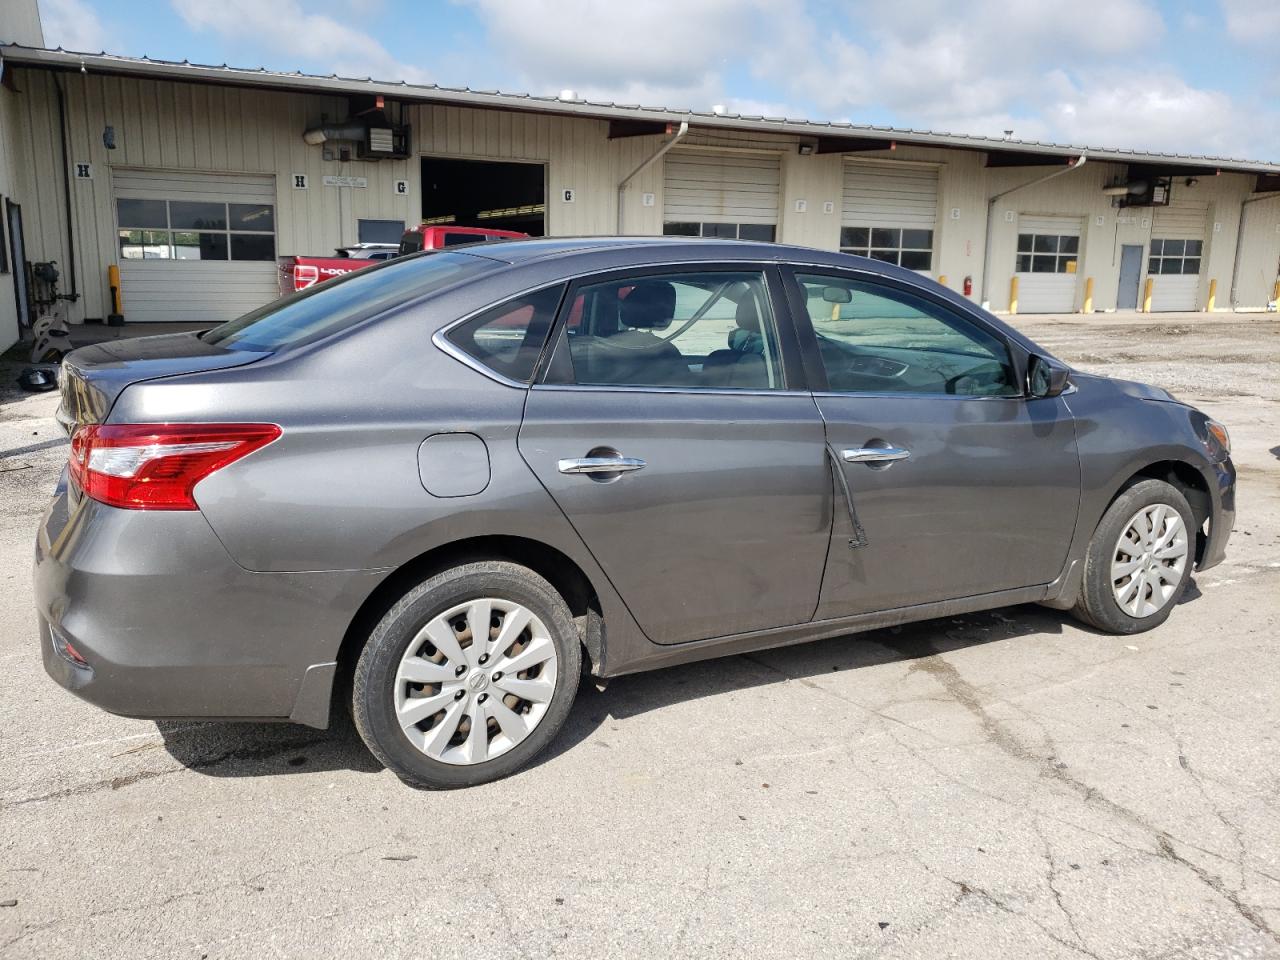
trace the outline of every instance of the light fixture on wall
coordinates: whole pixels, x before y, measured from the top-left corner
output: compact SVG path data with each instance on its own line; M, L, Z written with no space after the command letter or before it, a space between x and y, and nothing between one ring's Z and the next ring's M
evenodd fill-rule
M814 154L815 148L813 144L801 143L798 148L799 154L803 156L809 156Z
M110 125L106 125L103 130L102 139L104 147L109 150L116 150L116 140L114 127Z

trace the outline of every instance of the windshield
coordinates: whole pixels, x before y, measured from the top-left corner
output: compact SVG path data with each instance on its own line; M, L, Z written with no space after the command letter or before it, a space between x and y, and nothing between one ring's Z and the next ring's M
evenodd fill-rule
M277 300L204 333L202 339L209 344L237 350L274 352L308 343L353 325L385 310L492 269L496 264L485 259L453 253L433 253L404 260L395 260L316 285L300 293Z

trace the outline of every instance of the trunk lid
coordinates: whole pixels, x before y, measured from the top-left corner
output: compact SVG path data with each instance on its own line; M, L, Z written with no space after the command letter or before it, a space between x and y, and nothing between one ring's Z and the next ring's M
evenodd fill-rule
M246 365L266 357L269 353L230 349L205 343L197 333L180 333L110 341L75 349L64 358L60 380L61 400L56 416L58 421L70 435L78 425L103 422L119 394L130 384L176 375Z

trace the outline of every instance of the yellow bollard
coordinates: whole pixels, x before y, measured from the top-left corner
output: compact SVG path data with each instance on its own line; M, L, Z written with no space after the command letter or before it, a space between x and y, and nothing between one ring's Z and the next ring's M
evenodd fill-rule
M108 266L108 280L111 299L111 311L107 319L108 325L117 326L124 324L123 309L123 298L121 288L119 267L115 263Z
M1142 312L1146 313L1150 313L1151 309L1154 281L1153 277L1148 276L1145 285L1143 301Z
M1018 278L1015 274L1011 279L1010 284L1010 288L1009 307L1008 312L1011 314L1017 314L1018 304L1018 292L1019 282Z
M1082 312L1088 314L1093 312L1094 282L1093 276L1086 279L1084 303Z
M1205 310L1205 312L1213 312L1215 308L1217 282L1216 278L1211 278L1209 286L1208 298Z
M947 275L940 275L937 281L940 285L946 287L948 283L948 279Z
M1280 302L1280 279L1277 279L1273 287L1273 301Z

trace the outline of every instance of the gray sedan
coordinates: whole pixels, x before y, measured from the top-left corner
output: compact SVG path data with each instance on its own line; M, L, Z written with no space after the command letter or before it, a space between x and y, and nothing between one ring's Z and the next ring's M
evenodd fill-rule
M598 678L1010 604L1040 601L1115 635L1148 630L1168 618L1193 572L1221 562L1234 518L1234 475L1226 429L1158 388L1077 373L972 303L904 269L867 259L778 245L666 238L596 238L505 242L402 258L305 291L209 331L122 341L79 349L65 360L59 416L73 436L70 462L39 528L35 572L44 665L61 685L112 712L147 718L283 719L323 728L348 708L371 752L408 783L436 788L472 785L513 773L544 749L564 723L584 671Z

